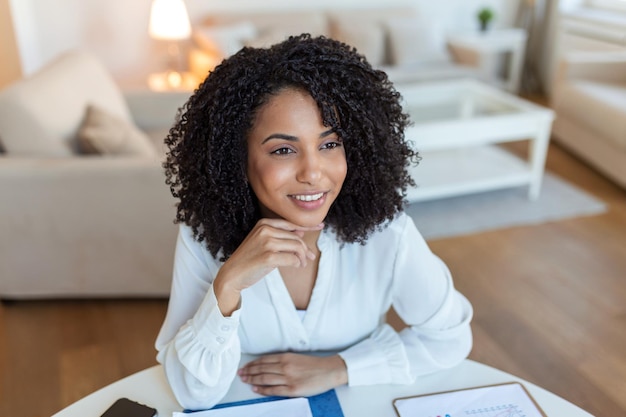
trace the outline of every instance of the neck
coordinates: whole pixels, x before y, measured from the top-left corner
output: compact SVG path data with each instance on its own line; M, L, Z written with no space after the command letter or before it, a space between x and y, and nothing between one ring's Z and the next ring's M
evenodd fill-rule
M318 254L319 250L317 246L317 242L321 232L321 230L316 230L318 231L314 231L306 232L304 234L303 239L306 244L314 253Z

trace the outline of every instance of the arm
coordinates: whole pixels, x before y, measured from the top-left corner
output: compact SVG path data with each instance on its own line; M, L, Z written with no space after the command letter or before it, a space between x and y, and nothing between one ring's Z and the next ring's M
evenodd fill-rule
M293 266L306 265L306 259L312 260L315 256L306 246L299 235L305 230L320 230L321 225L305 229L279 219L261 219L239 247L222 266L207 252L202 243L196 242L189 227L181 227L176 251L173 283L167 316L156 342L156 347L159 352L157 358L163 365L170 384L179 403L188 409L208 408L217 403L226 393L236 373L241 353L238 333L241 299L240 292L257 282L273 269L283 265Z
M614 52L605 51L601 52L580 52L567 54L562 57L559 69L558 78L564 80L585 79L611 83L618 83L626 81L626 53L622 52Z
M612 52L604 51L602 52L577 52L564 55L560 60L552 82L553 90L550 96L550 103L552 108L558 109L561 103L562 96L561 92L566 90L572 85L578 81L591 81L609 83L622 83L626 82L626 53L620 52Z
M240 357L240 350L237 330L239 323L239 311L234 312L231 317L224 317L219 310L213 289L212 282L219 268L219 262L208 257L201 244L194 240L190 228L181 226L177 243L171 294L166 318L156 341L157 359L163 365L170 385L178 401L183 407L192 409L207 408L215 404L225 395L236 372Z
M340 353L347 365L350 385L364 385L384 383L412 383L417 377L456 365L466 358L471 349L472 339L469 323L472 316L472 308L468 301L454 289L450 274L444 263L432 253L409 217L398 242L397 253L393 268L392 298L395 310L409 327L397 334L387 323L378 327L370 337Z
M171 127L175 120L178 111L191 96L192 92L178 91L156 92L141 90L126 91L124 95L131 114L134 121L140 128L147 131Z

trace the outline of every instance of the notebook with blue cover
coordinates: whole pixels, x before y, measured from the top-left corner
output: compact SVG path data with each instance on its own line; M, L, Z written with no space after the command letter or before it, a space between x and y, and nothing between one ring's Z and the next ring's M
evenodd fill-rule
M313 417L345 417L334 389L332 389L324 393L309 397L308 398ZM273 397L264 397L234 402L218 404L211 409L223 408L250 404L264 402L286 399L286 397L271 396ZM187 410L184 412L193 412L188 410Z

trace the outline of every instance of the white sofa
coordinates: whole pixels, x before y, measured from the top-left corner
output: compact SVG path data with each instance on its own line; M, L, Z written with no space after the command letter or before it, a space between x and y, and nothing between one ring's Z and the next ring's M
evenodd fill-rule
M9 299L55 297L107 297L164 296L169 293L174 249L177 227L173 224L175 202L165 184L161 162L163 155L162 140L187 96L138 94L125 98L99 61L88 53L75 51L63 55L31 77L19 81L0 92L0 186L0 298ZM99 111L88 115L88 106Z
M394 83L416 82L437 79L469 77L482 78L483 74L474 64L476 60L467 53L456 53L454 45L448 45L443 28L427 18L419 15L414 8L397 6L382 8L287 10L248 12L217 12L193 25L192 44L189 56L189 68L198 78L203 79L209 71L224 58L234 53L244 46L265 47L283 40L290 35L308 33L337 39L357 48L373 66L385 70Z
M626 52L606 52L577 52L566 55L562 59L553 84L553 91L551 97L551 105L557 114L553 127L554 139L609 178L626 189Z

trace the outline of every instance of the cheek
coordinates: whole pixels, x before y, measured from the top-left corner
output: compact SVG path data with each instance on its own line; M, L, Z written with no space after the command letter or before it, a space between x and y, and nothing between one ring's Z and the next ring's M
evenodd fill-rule
M290 176L290 171L285 164L261 163L248 165L248 178L253 190L257 195L263 190L272 190L280 187Z
M345 154L342 157L338 158L332 166L333 172L333 176L337 183L343 183L346 177L348 168L346 159Z

